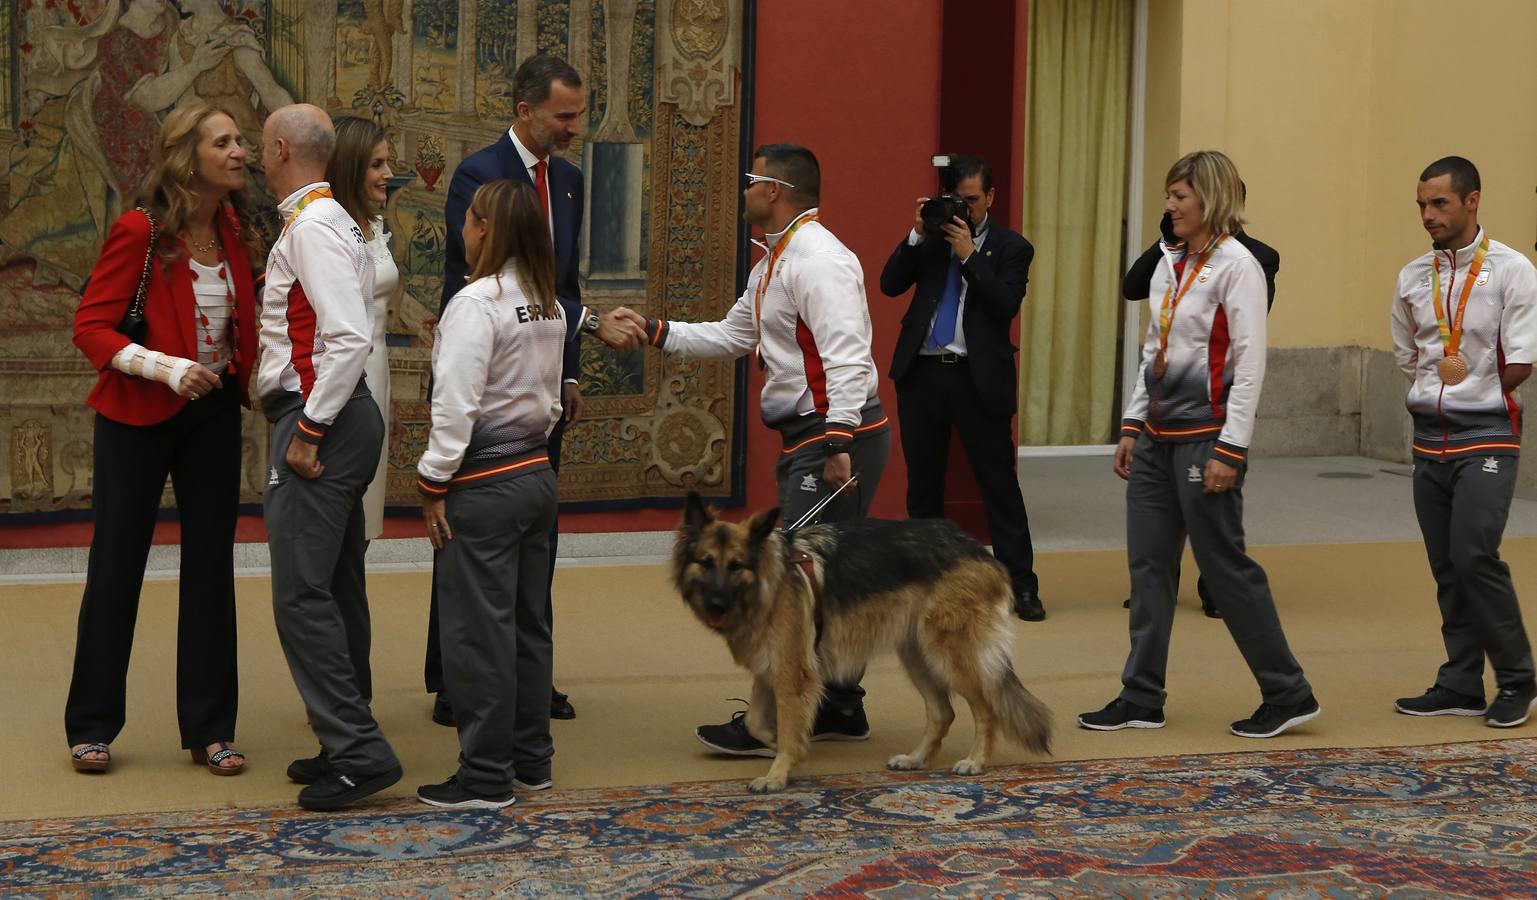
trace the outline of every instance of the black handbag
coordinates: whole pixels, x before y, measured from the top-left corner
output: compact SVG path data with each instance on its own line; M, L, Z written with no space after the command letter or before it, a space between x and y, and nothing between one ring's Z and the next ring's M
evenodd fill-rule
M144 304L149 280L157 233L157 225L149 210L143 207L136 207L137 211L143 213L150 225L150 233L141 274L133 302L116 329L133 343L143 345L147 337L147 323L144 317Z

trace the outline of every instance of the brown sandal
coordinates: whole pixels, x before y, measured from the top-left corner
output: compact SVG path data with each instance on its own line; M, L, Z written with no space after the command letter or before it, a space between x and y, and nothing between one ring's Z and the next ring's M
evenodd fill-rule
M211 745L220 748L210 756L205 747L198 747L190 748L191 757L196 764L206 765L213 774L223 776L232 776L240 774L245 766L245 755L239 751L232 748L228 741L220 741ZM222 765L224 761L238 756L240 761L238 765L226 767Z
M108 770L111 762L110 751L108 745L101 743L86 743L71 752L71 760L73 768L80 772L104 772ZM91 753L101 753L107 757L104 759L86 759L85 755Z

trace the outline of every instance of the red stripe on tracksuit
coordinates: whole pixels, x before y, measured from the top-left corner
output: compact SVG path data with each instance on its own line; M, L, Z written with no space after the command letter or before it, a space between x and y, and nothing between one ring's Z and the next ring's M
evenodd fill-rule
M1211 408L1215 417L1224 417L1225 386L1223 378L1230 339L1227 320L1224 309L1220 305L1216 308L1209 344L1209 362Z
M1520 409L1512 391L1503 390L1503 377L1506 366L1506 361L1501 341L1497 345L1497 369L1501 384L1502 399L1504 400L1513 435L1519 439L1520 433Z
M803 353L803 364L808 388L812 393L815 408L818 413L825 416L829 408L826 386L826 375L814 337L804 320L797 319L796 332L797 343Z
M300 283L296 280L290 288L287 314L288 336L291 347L291 362L300 380L300 394L307 402L316 377L313 361L316 330L316 317L314 309L307 298Z

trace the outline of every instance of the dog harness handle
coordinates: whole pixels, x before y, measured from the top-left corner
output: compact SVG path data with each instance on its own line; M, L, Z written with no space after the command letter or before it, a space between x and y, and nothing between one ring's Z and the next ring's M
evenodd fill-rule
M819 646L823 631L823 621L821 591L815 574L814 561L811 555L804 550L792 547L789 551L787 557L789 562L800 567L806 578L811 588L813 600L813 617L815 634L814 647Z

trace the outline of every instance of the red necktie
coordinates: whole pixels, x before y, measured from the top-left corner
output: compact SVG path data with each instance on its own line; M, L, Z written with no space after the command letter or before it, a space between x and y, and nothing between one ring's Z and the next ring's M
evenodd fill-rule
M541 159L534 164L534 185L540 200L542 209L548 222L550 212L550 203L546 176L547 162Z

